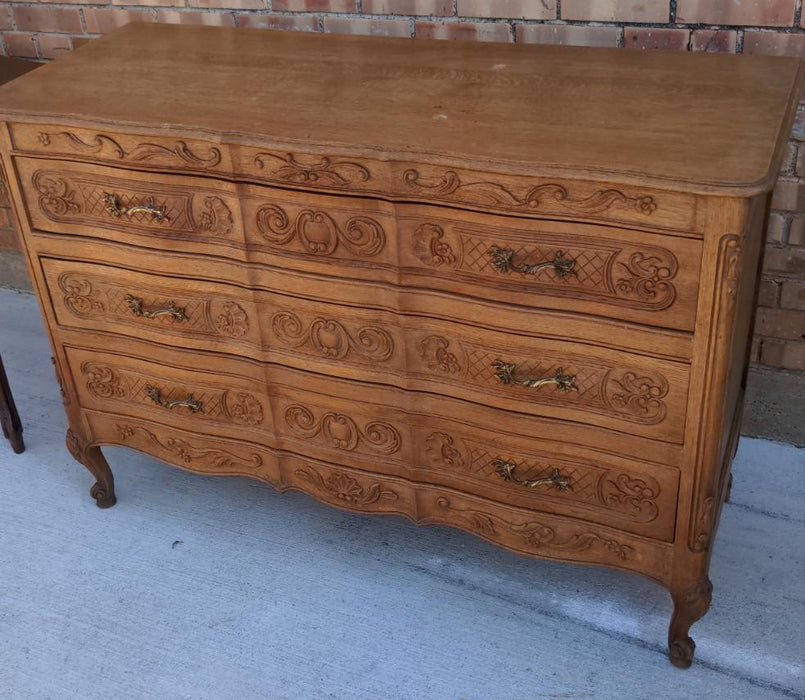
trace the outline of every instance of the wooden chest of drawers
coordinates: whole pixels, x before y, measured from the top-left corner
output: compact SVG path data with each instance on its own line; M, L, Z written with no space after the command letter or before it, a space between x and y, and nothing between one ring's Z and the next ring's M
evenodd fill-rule
M482 45L135 25L99 40L0 91L0 150L53 349L70 425L67 447L97 478L91 494L103 508L115 503L113 477L99 446L125 445L191 471L250 476L353 510L404 515L419 523L450 524L524 554L627 569L668 587L675 603L669 633L670 660L689 666L695 649L687 630L710 606L709 557L737 440L758 267L768 201L801 88L799 63L785 59Z

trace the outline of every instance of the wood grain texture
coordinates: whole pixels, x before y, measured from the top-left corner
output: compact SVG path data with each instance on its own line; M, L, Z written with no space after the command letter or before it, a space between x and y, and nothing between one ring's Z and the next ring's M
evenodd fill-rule
M689 666L695 649L688 630L710 604L709 560L736 445L768 197L798 94L800 70L796 62L769 59L629 53L540 47L410 44L388 40L159 27L125 29L45 68L5 91L0 149L60 377L70 426L68 448L97 478L92 493L101 507L115 503L114 482L99 445L127 445L189 470L250 476L360 512L399 513L421 523L450 524L523 554L624 568L648 576L670 589L675 606L668 637L671 663ZM161 104L150 93L154 79L166 90Z

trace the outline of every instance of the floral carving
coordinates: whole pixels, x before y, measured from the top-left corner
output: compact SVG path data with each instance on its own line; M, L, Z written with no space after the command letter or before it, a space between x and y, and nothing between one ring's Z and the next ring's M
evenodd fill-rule
M226 236L232 231L234 223L233 216L230 210L226 204L220 197L214 196L208 196L204 198L204 210L200 215L200 228L204 231L216 235Z
M606 389L605 398L609 406L616 410L624 412L642 421L659 422L664 419L667 409L665 404L662 400L668 393L668 384L664 377L658 375L657 377L642 376L632 371L627 371L618 379L608 375L604 382Z
M627 263L619 263L619 267L627 274L616 281L616 288L621 294L637 296L641 301L655 305L669 306L674 300L676 296L676 289L668 280L672 279L676 274L678 266L676 259L672 254L668 253L669 259L665 260L659 257L645 254L641 252L635 252L630 257Z
M240 338L247 334L249 330L249 324L247 315L243 308L238 304L234 302L227 302L223 304L222 311L214 320L214 326L219 333L235 338Z
M83 315L88 314L94 311L104 311L104 304L99 300L89 280L76 277L68 273L63 273L59 278L59 286L64 293L64 302L68 309L79 315Z
M438 370L445 373L456 373L461 370L455 355L448 351L449 341L441 336L431 335L423 338L419 344L419 355L425 361L428 368L432 370Z
M327 156L321 157L318 161L305 163L297 159L296 155L291 153L279 154L267 152L256 154L254 161L256 166L261 170L268 169L270 177L287 183L300 184L317 184L338 187L342 187L361 182L365 182L371 179L371 174L367 168L355 162L340 160L335 160Z
M227 407L229 414L234 422L247 425L257 425L263 422L263 413L261 403L251 394L243 392L238 392L235 396L235 400L231 402L227 400Z
M414 254L425 264L433 267L450 266L456 264L456 258L450 245L444 239L444 229L436 224L426 223L419 226L414 234L412 243Z
M272 318L272 329L280 342L295 348L308 344L322 357L334 359L341 359L347 356L351 351L370 361L381 362L391 357L394 351L394 341L387 331L375 326L366 326L359 328L353 336L344 325L334 319L316 318L306 327L302 320L293 312L276 312Z
M532 187L520 197L501 184L487 181L462 183L461 178L456 171L448 170L440 177L423 177L416 169L408 169L403 174L403 181L410 188L439 198L473 202L501 208L519 208L534 211L547 211L565 210L570 213L591 214L603 212L616 205L626 207L644 215L650 215L658 207L652 196L629 197L622 192L612 188L597 191L588 197L572 198L564 186L552 183Z
M401 444L401 438L398 431L392 426L386 423L376 421L368 422L362 431L353 419L345 415L332 412L326 413L318 420L311 410L299 404L293 404L286 409L284 417L286 425L296 435L306 438L311 438L321 435L326 444L337 449L351 451L355 449L361 441L366 444L371 451L388 455L398 451Z
M127 391L120 378L113 369L105 365L101 365L90 362L84 362L81 368L82 372L87 378L87 388L94 396L105 399L114 398L119 398L127 396Z
M365 487L359 481L343 472L334 472L325 478L316 470L310 467L295 470L296 475L309 482L318 489L331 495L350 506L364 506L373 504L381 500L397 501L398 495L392 490L384 488L377 481Z
M442 432L434 432L427 437L425 442L427 454L433 463L440 466L455 467L460 467L464 465L464 459L460 451L454 447L454 438L447 434Z
M67 181L57 176L38 171L33 176L32 181L39 195L39 205L45 214L51 216L61 216L68 213L74 214L81 212L81 207L75 200L75 193L70 187Z
M191 468L201 469L226 470L237 473L244 471L248 473L262 465L263 461L259 454L253 452L247 459L221 449L203 448L195 447L188 441L172 437L161 439L151 431L139 426L132 426L124 424L115 424L119 439L124 442L129 442L139 434L143 436L160 451L178 459L183 464Z
M315 256L329 256L342 245L355 255L363 257L371 257L379 253L385 245L385 234L380 224L372 218L364 216L356 216L349 218L343 228L325 211L306 210L300 211L292 223L283 208L273 204L265 204L258 210L256 218L257 227L262 236L272 245L284 246L296 237L304 251Z
M101 153L105 148L109 149L115 158L122 160L142 161L160 157L176 158L184 164L201 168L209 168L218 165L221 160L221 151L216 148L209 148L209 156L203 157L196 154L187 146L186 141L178 141L172 147L154 143L140 143L128 153L118 141L104 134L96 134L87 141L72 132L62 132L50 134L41 131L37 137L44 147L51 145L52 137L64 138L72 149L82 153L93 154Z

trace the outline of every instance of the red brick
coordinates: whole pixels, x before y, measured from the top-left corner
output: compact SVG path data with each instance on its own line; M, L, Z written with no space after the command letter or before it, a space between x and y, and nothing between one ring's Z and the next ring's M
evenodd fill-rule
M689 31L680 29L654 28L643 28L629 27L624 30L625 47L639 49L654 49L682 51L686 50L689 38Z
M223 13L183 11L171 10L160 10L157 14L157 21L161 23L186 24L191 24L196 25L200 24L212 26L234 26L234 17L233 13Z
M617 46L620 31L618 27L540 24L518 24L515 28L517 42L524 43L612 47Z
M78 9L70 8L32 7L18 6L12 9L17 28L22 31L43 32L82 33L82 28Z
M805 249L795 248L767 248L765 252L763 268L765 273L781 273L795 275L800 275L805 274Z
M774 189L771 206L774 209L799 212L805 212L805 182L799 182L795 180L787 180L779 179Z
M691 48L694 51L711 52L734 53L737 46L737 32L730 30L696 30L692 33Z
M669 21L669 0L562 0L561 13L561 18L569 20L635 22L639 23L650 22L654 23L659 22L664 23Z
M9 229L14 227L11 217L11 210L8 208L0 208L0 229Z
M319 31L319 26L318 17L305 15L297 16L250 14L237 14L238 26L245 27L284 30L309 31Z
M129 23L138 22L150 22L154 21L154 13L149 10L134 10L102 9L88 8L84 10L84 16L87 27L87 31L92 34L102 34L110 32Z
M368 14L388 14L430 16L441 16L452 15L452 0L363 0L362 7L362 12Z
M111 4L114 5L139 6L159 6L163 7L170 6L180 7L185 5L185 0L112 0Z
M785 148L785 150L780 167L780 175L792 175L795 173L795 169L797 156L797 144L793 141L789 141Z
M798 340L803 340L805 333L805 312L785 309L775 309L760 307L757 312L755 330L758 335L779 339Z
M324 31L328 32L344 34L405 37L411 37L411 26L408 20L399 19L385 20L355 19L335 17L324 17Z
M754 336L751 342L751 346L749 356L749 362L752 363L758 362L760 358L760 354L761 340L758 336Z
M5 33L4 36L9 56L29 58L36 58L38 55L32 34L12 33Z
M805 147L799 147L795 163L795 174L801 177L805 177Z
M274 11L297 11L314 12L318 11L325 12L357 12L357 7L356 0L273 0L272 7Z
M780 291L780 283L774 280L766 279L765 278L760 280L758 295L758 305L760 306L773 308L778 306Z
M43 34L38 37L40 58L49 59L54 59L63 54L72 50L72 44L69 37L65 36L47 35Z
M780 307L788 309L805 310L805 280L784 280L782 284L782 290L780 300ZM805 326L800 330L805 334Z
M457 0L457 15L469 17L500 18L531 19L543 20L550 19L556 19L556 0Z
M789 245L796 246L805 246L805 217L795 216L792 220L787 241Z
M800 33L796 34L781 33L770 31L746 31L744 37L743 52L749 54L780 55L787 55L805 59L805 34Z
M416 38L433 39L462 40L470 40L492 42L511 42L510 24L504 23L442 22L418 21L415 24L415 34Z
M260 10L266 8L266 0L188 0L188 6L193 7L209 9L227 9L250 10Z
M805 370L805 342L784 341L773 339L763 338L760 345L761 349L760 358L762 363L766 365L792 370Z
M698 23L728 25L770 26L791 26L794 18L795 0L678 0L676 17L679 23Z
M771 243L782 244L784 237L785 229L787 226L787 218L778 213L771 213L769 216L767 231L767 243Z
M0 31L3 31L12 29L11 14L9 8L0 8Z
M15 228L0 228L0 250L22 250L22 246Z

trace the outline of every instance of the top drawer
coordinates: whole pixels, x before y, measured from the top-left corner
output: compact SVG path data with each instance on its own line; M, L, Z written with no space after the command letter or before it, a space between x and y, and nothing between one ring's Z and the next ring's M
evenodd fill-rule
M87 164L22 158L16 160L33 228L40 230L99 237L146 247L226 257L288 269L368 282L444 291L506 304L596 315L671 329L693 331L701 252L701 240L597 225L487 215L439 207L296 192L195 177L132 172Z

